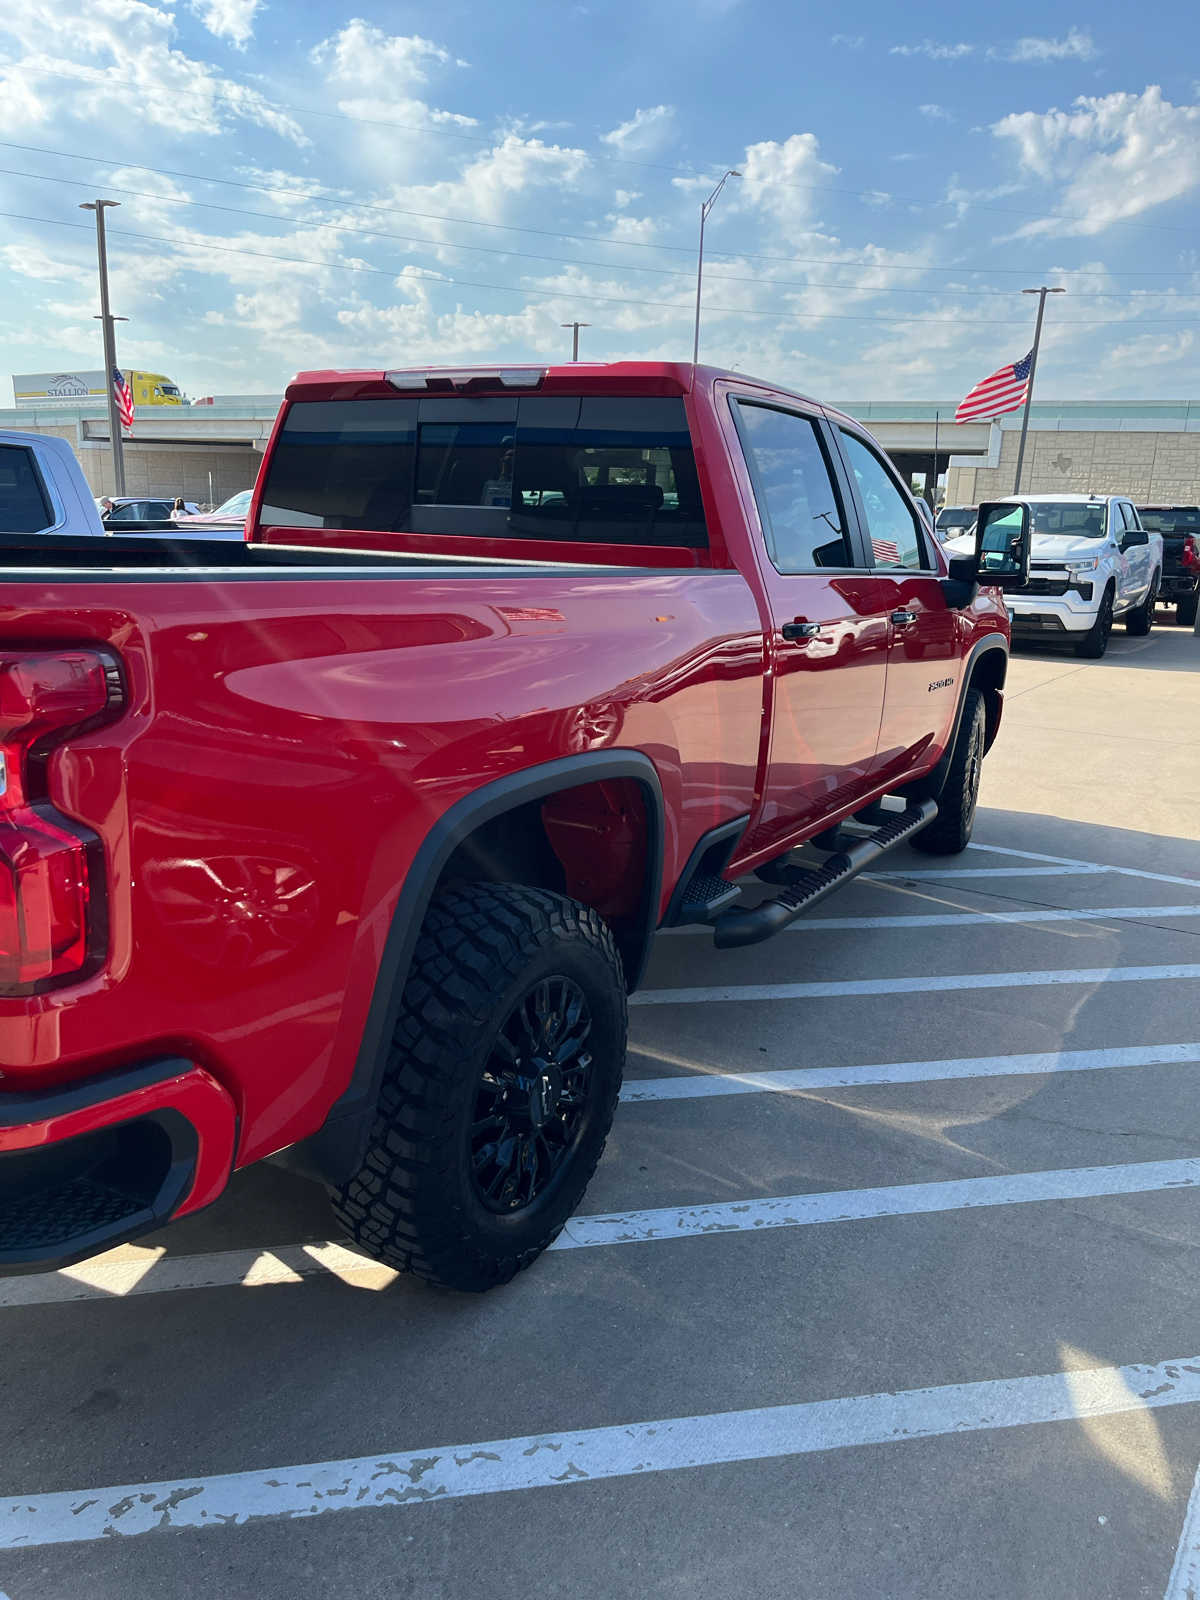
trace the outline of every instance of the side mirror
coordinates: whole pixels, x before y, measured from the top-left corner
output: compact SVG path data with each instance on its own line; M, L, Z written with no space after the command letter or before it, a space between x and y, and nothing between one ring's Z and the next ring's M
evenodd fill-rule
M1026 502L993 502L980 505L975 530L975 561L976 581L1006 589L1022 588L1029 581L1032 528L1030 508Z
M1126 530L1121 539L1119 547L1123 551L1136 546L1146 546L1149 542L1149 537L1147 532L1143 530Z

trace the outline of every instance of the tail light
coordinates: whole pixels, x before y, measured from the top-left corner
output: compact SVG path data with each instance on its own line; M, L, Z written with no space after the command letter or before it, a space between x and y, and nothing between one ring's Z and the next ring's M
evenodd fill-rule
M121 703L121 674L115 661L95 650L73 649L42 653L0 650L0 995L37 993L84 975L102 956L103 853L96 835L53 809L45 793L46 762L50 752L66 738L106 720Z
M1181 560L1182 565L1185 570L1200 571L1200 549L1198 549L1195 536L1189 534L1185 539Z

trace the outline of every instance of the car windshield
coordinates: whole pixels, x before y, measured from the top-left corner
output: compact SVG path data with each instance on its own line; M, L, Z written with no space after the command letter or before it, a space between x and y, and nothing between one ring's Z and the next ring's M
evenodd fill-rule
M1200 531L1200 507L1179 507L1138 510L1143 528L1149 531L1170 534L1182 534Z
M1096 538L1103 538L1105 531L1105 502L1044 502L1031 504L1032 529L1035 534Z
M238 492L217 508L212 514L216 516L239 517L244 518L248 511L252 493L251 489Z
M937 521L937 528L941 530L970 527L976 521L976 515L973 508L961 508L945 509L938 514Z

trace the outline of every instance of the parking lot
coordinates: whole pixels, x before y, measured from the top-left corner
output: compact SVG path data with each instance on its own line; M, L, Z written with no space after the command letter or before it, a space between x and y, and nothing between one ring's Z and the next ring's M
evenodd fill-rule
M904 849L769 945L720 954L701 930L664 934L634 1008L626 1090L601 1171L559 1244L527 1273L482 1299L434 1292L364 1261L337 1243L320 1192L270 1168L246 1172L217 1207L159 1236L62 1273L0 1282L5 1447L0 1458L0 1588L10 1600L179 1595L523 1596L1060 1597L1184 1596L1200 1572L1200 1524L1183 1536L1200 1441L1200 638L1164 627L1143 641L1118 635L1101 663L1026 649L1013 658L1002 738L987 766L974 846L944 863Z

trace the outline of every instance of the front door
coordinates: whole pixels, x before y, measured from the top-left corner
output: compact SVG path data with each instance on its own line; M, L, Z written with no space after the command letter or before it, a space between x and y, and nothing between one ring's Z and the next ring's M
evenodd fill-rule
M1141 526L1135 509L1130 501L1110 502L1110 517L1116 518L1117 525L1114 529L1114 536L1118 542L1123 573L1123 586L1119 601L1131 604L1141 603L1153 577L1151 551L1148 542L1128 543L1131 534L1142 534Z
M769 750L758 811L743 846L750 852L786 846L820 829L835 812L849 809L871 786L884 692L889 629L869 574L862 566L830 461L824 423L814 414L736 397L732 404L762 529L758 558L771 614L768 647Z
M873 776L875 782L900 781L924 758L930 745L942 739L951 724L961 687L959 680L963 620L947 606L925 524L893 470L874 443L850 428L838 427L837 436L858 503L875 585L881 589L889 633L884 709Z

